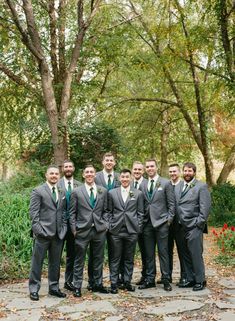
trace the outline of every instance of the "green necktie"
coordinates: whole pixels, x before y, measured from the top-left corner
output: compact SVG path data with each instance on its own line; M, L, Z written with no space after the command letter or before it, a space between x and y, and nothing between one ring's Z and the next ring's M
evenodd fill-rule
M108 190L111 190L112 189L112 185L111 178L112 174L108 174L108 185L107 183Z
M138 181L135 181L134 188L136 188L137 190L138 185Z
M151 198L153 193L154 187L154 181L152 178L150 186L149 193L150 198Z
M55 188L53 185L52 190L52 196L55 202L57 201L56 190L55 192Z
M91 187L90 190L90 203L92 207L93 209L95 204L95 199L93 189L95 188Z
M70 195L72 191L71 185L71 182L69 180L68 183L68 190L67 190Z
M188 188L189 184L185 184L185 186L181 194L181 198L182 197L188 192Z

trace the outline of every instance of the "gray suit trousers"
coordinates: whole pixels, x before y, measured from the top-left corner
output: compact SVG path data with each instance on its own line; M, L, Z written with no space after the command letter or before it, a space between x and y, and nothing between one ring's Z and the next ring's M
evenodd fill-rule
M111 284L117 285L120 268L120 263L122 258L124 276L123 274L124 283L130 283L132 278L134 266L134 259L135 251L138 235L136 234L129 234L124 227L118 234L119 235L114 235L110 233L110 278Z
M187 278L190 281L194 281L197 283L202 283L205 279L205 268L203 258L203 230L202 230L197 227L190 230L183 229L184 231L184 245L185 247L183 253L183 257Z
M156 260L155 256L156 246L157 244L160 265L161 275L161 280L168 279L169 281L170 275L169 263L168 242L169 227L167 222L163 224L156 228L153 227L151 221L149 220L144 227L143 232L144 244L146 259L146 281L151 282L155 282L156 272Z
M82 238L78 234L75 239L75 255L74 268L73 283L76 288L81 288L82 286L83 275L85 260L86 255L88 246L90 244L92 251L92 256L93 254L92 260L93 282L93 286L98 286L102 285L103 279L103 271L104 251L106 236L106 230L98 233L94 227L90 231L86 238Z
M60 267L60 263L63 244L63 240L61 240L56 236L52 237L54 238L48 239L42 237L38 237L34 240L34 244L32 257L31 268L29 279L29 289L30 293L39 291L41 284L41 277L43 262L48 250L48 276L49 290L58 290L59 288Z

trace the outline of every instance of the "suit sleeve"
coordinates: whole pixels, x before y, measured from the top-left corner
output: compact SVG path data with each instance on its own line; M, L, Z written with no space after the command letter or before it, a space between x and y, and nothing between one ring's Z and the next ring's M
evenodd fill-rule
M196 224L199 228L203 229L208 218L210 210L211 204L211 198L210 193L206 184L205 184L200 188L199 193L199 214L197 218Z
M76 230L76 220L77 206L77 202L78 202L77 198L77 194L74 190L71 194L69 210L69 221L72 233L75 234Z
M174 189L171 183L169 181L166 186L166 196L167 200L168 214L168 222L172 223L175 213L175 196Z
M137 213L139 228L140 228L140 232L142 232L144 220L144 204L145 204L143 192L142 194L141 190L138 196L137 205Z
M112 222L113 212L113 198L110 192L106 193L108 194L108 208L107 206L108 210L108 223L110 226L111 220Z
M108 201L108 193L106 189L104 192L105 193L104 198L103 213L103 219L106 223L108 229L109 221L109 216Z
M31 194L30 203L30 216L32 224L32 229L33 233L37 236L39 235L44 236L46 236L40 222L40 211L42 199L42 197L37 189L34 189Z

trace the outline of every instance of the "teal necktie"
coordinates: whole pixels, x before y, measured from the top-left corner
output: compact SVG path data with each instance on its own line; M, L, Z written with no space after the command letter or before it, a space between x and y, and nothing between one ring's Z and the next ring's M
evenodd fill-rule
M90 203L92 207L93 209L95 205L95 199L93 189L95 188L91 187L90 190Z
M67 190L70 195L72 191L71 185L71 182L69 180L68 183L68 190Z
M138 185L138 181L135 181L134 189L135 187L137 190Z
M185 186L181 194L181 199L185 194L186 196L187 191L188 193L188 188L189 184L185 184Z
M53 185L52 190L52 196L55 202L57 201L56 190L55 192L55 188Z
M107 183L108 190L111 190L112 188L112 184L111 180L112 174L108 174L108 185Z
M153 193L154 187L154 181L152 178L150 186L148 193L150 198L151 198Z

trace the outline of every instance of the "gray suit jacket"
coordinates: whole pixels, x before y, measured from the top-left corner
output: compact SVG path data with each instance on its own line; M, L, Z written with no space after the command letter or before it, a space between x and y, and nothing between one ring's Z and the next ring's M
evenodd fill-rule
M88 235L91 229L93 223L97 232L104 231L108 229L108 224L107 201L107 190L103 187L97 185L97 193L96 200L94 208L91 207L89 196L87 192L86 188L84 184L83 184L74 190L71 195L69 214L71 219L69 219L72 232L75 233L84 238Z
M66 203L65 194L62 189L58 188L58 199L57 204L54 200L52 196L51 191L46 182L33 190L31 194L30 205L30 215L32 223L32 228L33 234L37 237L51 238L57 234L60 239L63 239L66 233L67 229L67 225L65 215Z
M177 217L182 225L187 228L190 229L197 227L203 230L205 226L206 222L208 218L211 205L211 198L210 193L206 184L197 180L193 181L193 185L183 197L181 197L182 190L184 185L183 181L178 184L175 188L176 202L176 213Z
M154 189L151 200L149 199L148 192L148 180L144 181L140 189L143 192L145 200L145 211L144 224L150 219L153 227L157 227L163 224L168 221L170 223L172 222L175 214L175 197L173 187L170 181L166 179L159 176Z
M144 212L144 200L143 193L136 189L132 188L131 187L129 195L125 203L123 201L121 193L121 187L109 191L108 198L109 207L108 205L109 212L109 232L112 234L117 235L122 226L125 224L128 231L128 233L140 233L142 229L143 224Z
M103 171L100 171L96 173L95 182L98 185L102 186L107 189L107 187L104 177ZM116 188L120 186L119 175L117 172L114 172L114 175L113 188Z

